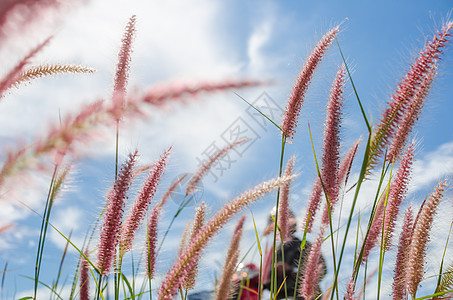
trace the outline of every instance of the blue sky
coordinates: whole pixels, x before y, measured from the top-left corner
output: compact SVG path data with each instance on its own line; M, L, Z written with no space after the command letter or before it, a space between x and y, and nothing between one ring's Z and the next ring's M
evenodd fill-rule
M110 97L116 61L124 26L131 15L137 14L137 30L129 85L130 91L142 91L149 85L165 82L219 81L239 78L272 79L273 85L238 91L241 96L251 101L264 101L263 94L277 107L284 108L288 94L304 60L323 33L341 22L339 41L353 71L353 78L370 120L376 123L396 85L423 44L451 13L451 1L351 1L346 4L339 1L320 1L308 3L299 1L244 1L214 2L203 0L183 2L127 1L91 0L82 5L68 7L37 22L20 35L12 35L0 49L1 75L34 45L50 35L54 35L52 42L36 59L37 63L76 63L93 67L99 71L95 74L41 79L12 91L1 101L0 138L3 149L12 148L29 143L45 133L50 124L56 124L60 112L63 116L86 103ZM186 172L193 173L209 150L223 145L227 131L239 123L249 127L255 143L240 154L233 153L231 163L222 174L217 170L203 181L204 191L201 201L206 201L211 215L227 201L242 191L276 175L279 161L280 133L269 125L261 126L249 113L248 107L231 91L219 94L200 96L184 105L176 105L165 111L147 111L147 118L124 121L120 134L120 158L124 159L130 151L138 147L143 165L152 162L167 148L173 144L173 153L157 197L163 193L175 177ZM106 192L112 183L114 162L114 128L103 128L90 144L79 144L76 161L64 192L55 207L51 221L66 234L73 230L74 241L80 245L87 230L101 210ZM453 142L451 114L453 107L451 94L453 54L451 45L445 51L438 76L413 135L419 144L408 201L418 205L439 179L453 175ZM15 223L14 229L0 235L0 268L7 262L9 271L1 296L8 300L14 294L24 296L29 294L33 284L21 275L32 276L40 223L40 219L17 202L18 198L38 211L42 210L50 174L31 174L15 184L0 212L0 225ZM316 74L303 107L294 143L287 146L287 156L296 155L296 168L301 174L294 185L291 199L293 209L301 219L316 174L308 134L307 121L311 124L318 152L321 147L325 105L332 79L341 61L337 47L332 46ZM215 274L219 274L225 253L223 241L229 240L234 220L217 237L207 251L201 269L198 289L212 285ZM365 136L366 130L350 85L346 88L342 144L344 152L357 138ZM172 265L182 230L193 215L193 207L188 207L178 219L163 247L168 250L160 257L158 267L162 273ZM43 281L50 284L55 277L65 240L52 231L45 250ZM445 205L438 219L432 250L435 255L446 238L445 230L451 219L451 203ZM251 207L259 228L263 228L275 196L271 195ZM375 185L373 181L364 187L359 209L366 210ZM163 232L177 208L177 203L169 202L161 226ZM66 274L70 274L78 258L72 250L65 266ZM248 209L247 229L245 241L253 239L252 223ZM436 266L437 258L431 258L429 267ZM257 261L251 254L246 260Z

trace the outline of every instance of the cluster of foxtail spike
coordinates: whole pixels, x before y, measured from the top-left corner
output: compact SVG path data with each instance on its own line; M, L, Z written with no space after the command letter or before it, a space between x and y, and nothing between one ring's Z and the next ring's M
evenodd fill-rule
M447 22L424 47L398 85L382 117L375 127L370 127L370 138L362 168L364 178L380 163L385 167L398 165L395 176L391 175L387 186L376 198L362 245L355 262L354 271L345 290L344 299L357 299L363 291L356 293L358 270L376 246L381 243L381 260L390 248L395 226L407 194L415 152L414 144L406 145L412 130L419 117L436 74L442 51L448 42L453 22ZM45 170L45 157L55 155L57 168L66 156L76 151L75 143L90 140L98 127L118 125L120 120L143 114L145 104L161 109L172 100L184 101L201 93L221 91L261 85L264 81L239 80L214 83L186 84L180 83L151 86L141 95L127 95L127 90L135 29L136 17L132 16L126 26L119 53L113 88L112 101L99 101L82 106L77 113L64 117L60 123L52 126L45 136L36 138L30 146L9 151L0 170L0 189L5 190L5 181L30 168ZM145 251L145 271L150 283L156 276L158 228L163 207L176 188L186 177L179 177L157 203L150 207L166 169L171 150L170 146L153 165L141 168L137 166L138 150L131 153L116 175L114 183L108 194L96 252L97 262L91 263L88 247L80 254L80 300L89 299L90 271L98 272L98 298L103 284L102 279L114 273L116 281L120 276L122 259L133 247L136 235L147 216ZM315 218L323 200L327 200L316 240L300 257L300 261L304 260L303 273L298 273L297 294L304 299L313 299L322 293L319 289L321 280L325 274L325 264L320 250L327 234L333 237L332 214L347 184L360 139L349 150L341 159L340 134L344 91L349 71L345 62L339 68L332 85L327 106L321 167L316 163L318 173L308 205L303 227L304 233L312 231ZM237 214L269 192L280 190L274 228L280 230L282 244L290 238L292 229L288 223L290 212L289 206L290 186L294 179L295 157L288 160L284 175L255 186L229 202L206 221L206 204L201 204L197 209L191 231L186 242L182 244L178 258L164 276L156 294L159 300L173 299L177 293L190 290L195 286L199 263L205 248L222 227ZM447 181L439 181L431 195L425 199L414 217L412 205L406 210L397 248L392 289L393 299L415 298L424 276L428 243L433 222L440 204L448 188ZM299 116L311 81L326 52L340 31L337 25L323 36L305 62L288 99L280 129L284 143L294 139ZM39 52L50 44L50 37L34 48L0 78L0 101L6 101L7 94L20 84L51 75L70 73L93 73L95 69L72 64L32 65L33 61ZM240 257L239 247L245 221L244 215L235 228L216 295L217 300L230 298L233 284L232 278ZM194 193L197 185L215 163L235 147L239 147L249 140L244 137L218 151L196 172L187 185L186 196ZM452 264L440 275L436 291L439 297L451 295L453 285ZM142 171L149 171L148 175L134 203L130 205L126 202L133 182ZM8 14L18 7L16 2L7 0L0 4L0 39L6 34L1 30ZM274 243L261 269L274 273L276 247ZM338 294L338 273L341 262L341 254L339 260L334 259L335 278L330 292L326 296ZM58 0L24 0L25 4L47 7L58 6ZM54 182L54 193L59 190L63 182L64 176ZM277 297L277 289L285 287L272 287L271 296ZM0 233L12 226L0 226ZM124 215L125 208L131 206L129 213ZM260 274L260 281L269 274ZM325 233L329 224L331 232ZM332 251L335 249L332 237Z
M369 170L377 165L379 157L381 157L387 147L391 146L386 158L389 162L398 157L405 145L408 136L420 112L435 75L440 55L450 36L450 31L453 27L453 22L448 22L443 26L442 30L435 35L432 40L426 43L425 48L421 51L405 76L397 87L392 99L373 133L370 151Z

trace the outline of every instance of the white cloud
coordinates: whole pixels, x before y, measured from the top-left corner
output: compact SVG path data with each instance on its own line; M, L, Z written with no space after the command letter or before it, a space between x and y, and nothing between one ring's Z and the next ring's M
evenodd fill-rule
M263 48L269 41L271 36L273 24L272 18L264 17L262 22L257 25L253 33L250 37L248 43L248 56L251 64L254 68L254 73L258 74L264 71L269 62L266 56L262 52Z
M436 182L452 176L453 172L453 141L441 145L435 150L424 155L421 159L416 157L413 168L413 173L411 181L411 191L416 191L428 187L432 188Z
M82 220L84 220L83 214L87 213L80 208L73 206L66 206L63 208L56 207L51 222L56 228L68 238L70 233L73 232L73 233L70 239L76 246L80 247L83 243L83 237L79 236L80 231L79 233L78 229L83 226ZM61 249L65 248L67 241L59 233L52 229L50 229L50 240ZM71 247L70 248L71 252L76 250Z

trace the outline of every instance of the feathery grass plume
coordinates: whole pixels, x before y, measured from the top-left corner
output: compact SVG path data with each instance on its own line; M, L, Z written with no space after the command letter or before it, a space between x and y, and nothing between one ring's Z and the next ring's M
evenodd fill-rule
M250 204L272 191L292 180L297 176L294 175L289 177L283 177L271 180L258 185L253 189L246 192L225 205L200 231L196 238L190 241L188 246L167 274L158 293L158 299L172 299L180 285L185 279L187 275L199 259L203 250L214 235L237 213Z
M301 108L304 101L305 94L311 81L315 70L319 64L328 48L339 30L339 26L333 28L325 34L315 47L310 55L307 59L297 79L287 103L281 127L283 135L288 139L292 139L294 136L297 123Z
M127 103L123 111L116 113L112 107L102 105L104 101L99 101L82 107L79 113L75 117L71 116L66 117L62 124L55 124L49 131L46 137L41 139L37 139L30 147L26 148L21 147L17 150L13 150L6 154L7 159L0 171L0 187L3 185L5 178L36 164L41 156L57 150L68 151L73 149L72 143L76 140L83 140L90 136L96 127L102 125L112 125L115 116L119 113L123 116L129 113L129 118L143 112L142 106L145 104L156 106L162 106L166 102L173 99L179 99L185 96L190 95L194 96L203 92L216 92L225 90L231 88L242 88L260 85L264 82L254 81L237 81L235 82L227 82L215 84L211 83L205 83L194 86L184 85L178 86L170 85L155 87L150 90L145 96L136 98Z
M319 287L320 276L322 268L324 267L321 262L321 247L323 242L324 228L326 227L322 227L318 237L315 242L312 246L307 258L301 280L301 283L299 288L298 293L303 299L314 299L321 294Z
M347 289L345 294L344 297L345 300L352 300L359 299L354 297L355 295L355 284L354 277L351 277L351 278L347 286Z
M174 100L178 99L183 101L185 96L195 96L204 92L212 92L241 88L259 86L268 83L264 81L242 80L237 81L226 81L218 83L211 83L211 82L196 84L175 84L155 85L148 89L144 96L140 97L129 98L131 106L135 104L137 105L143 102L155 106L160 107L165 106L169 101L167 100Z
M121 108L124 104L126 93L126 89L128 81L129 75L130 66L132 50L132 46L136 31L135 27L136 21L136 17L134 14L129 20L122 38L122 44L118 56L118 62L115 75L113 96L114 108Z
M337 73L331 89L328 103L324 134L324 141L322 162L321 173L321 177L332 207L337 201L339 190L339 180L338 176L339 168L339 158L340 140L339 133L341 118L341 110L343 103L342 97L344 89L345 75L344 66L341 66ZM307 232L311 232L313 221L315 217L321 201L323 193L321 181L317 177L310 199L309 204L303 224L307 224ZM326 211L323 216L323 223L328 225L328 214ZM309 218L307 223L307 218Z
M127 196L127 192L131 184L133 176L133 170L139 153L136 151L133 153L129 154L128 160L123 164L113 187L109 192L107 196L107 205L105 211L104 222L101 231L97 257L98 258L97 267L100 270L101 274L107 274L110 270L116 254L116 248L119 242L119 235L122 223L122 219L125 202Z
M121 232L121 237L119 245L120 252L120 256L122 256L127 252L131 250L133 240L136 232L147 212L152 199L156 192L158 184L164 172L171 149L171 147L162 154L159 160L155 163L153 168L150 172L136 200L132 209L123 225Z
M357 152L358 147L360 142L360 139L358 139L355 144L353 144L347 153L343 158L338 171L338 184L341 186L344 180L344 185L346 185L349 177L353 161Z
M41 19L47 17L42 14L52 8L57 8L65 2L70 2L72 1L49 0L2 0L0 3L0 39L5 40L8 36L21 34L23 29L35 19ZM13 27L7 25L13 25Z
M245 216L242 216L238 222L235 228L233 235L227 254L222 274L216 293L216 300L229 299L231 295L232 285L232 278L233 274L238 262L239 252L239 246L242 235L244 222L245 222Z
M290 236L291 232L290 224L288 222L290 216L289 209L289 202L290 186L291 182L287 183L289 184L283 186L280 192L279 213L279 217L278 221L281 233L282 242L286 241L288 236ZM284 176L292 176L295 162L295 158L293 155L288 162L285 169Z
M378 270L378 268L376 268L368 275L365 281L360 289L356 294L356 297L355 297L357 300L362 298L363 295L365 291L366 287L377 272Z
M339 176L338 176L340 161L339 163L340 153L340 132L342 113L344 85L345 83L345 73L344 66L341 66L337 73L330 92L330 96L327 108L327 111L324 134L324 142L321 174L326 191L329 199L331 211L338 199L339 189ZM323 217L323 224L329 224L328 213L328 208Z
M303 227L302 230L307 230L308 233L310 233L312 229L314 218L316 214L320 204L322 195L322 188L321 181L319 177L317 177L310 198L304 222L302 223L306 228Z
M338 171L338 175L337 182L338 186L337 191L339 192L342 186L346 186L350 173L353 161L357 152L358 146L361 139L358 139L355 144L353 144L349 150L344 156L339 167ZM323 215L322 220L323 224L329 224L329 216L327 207L326 205ZM338 199L338 197L335 199L331 199L331 213L333 213L334 206Z
M158 205L158 206L162 207L173 193L178 185L187 177L187 174L184 174L181 176L176 180L175 180L162 197Z
M0 80L0 99L2 98L5 91L12 87L19 78L21 73L26 65L29 64L31 58L35 56L39 52L50 42L51 37L50 37L29 52L13 69Z
M339 135L341 118L342 118L343 95L345 78L344 66L341 66L337 73L331 89L330 96L327 108L327 113L324 134L324 142L321 173L322 175L324 187L326 188L330 201L334 201L338 194L338 186L337 182L339 165L340 136Z
M178 252L178 257L182 255L184 251L184 250L187 246L188 245L190 232L193 226L193 222L187 222L186 227L185 225L184 230L180 240Z
M28 167L39 164L38 158L45 154L56 153L63 155L67 152L72 150L72 145L75 140L82 140L88 136L89 132L95 124L105 120L105 116L102 115L103 109L102 102L95 102L95 103L85 106L82 109L75 117L71 116L67 117L61 124L52 126L46 137L42 139L38 139L32 146L14 151L7 152L7 158L0 171L0 187L7 178L22 171Z
M442 275L440 284L437 290L436 289L436 293L445 292L453 289L453 263L451 263L445 270ZM453 292L445 294L445 295L434 298L432 299L452 299L453 295Z
M73 64L48 64L46 65L42 65L34 66L22 72L14 83L16 87L23 83L29 82L32 80L52 75L65 74L80 74L82 73L87 74L91 74L96 72L96 70L90 67Z
M390 242L399 210L399 208L407 193L409 183L411 174L411 168L414 156L415 147L413 143L408 147L402 159L396 175L391 185L385 214L384 227L384 246L387 251L390 246Z
M418 286L422 279L424 274L424 268L427 244L430 238L429 236L432 225L439 203L442 198L447 185L445 181L439 182L434 191L427 200L418 215L416 222L415 221L411 242L409 248L406 264L406 276L407 290L410 296L415 297Z
M158 204L153 207L148 223L147 236L147 240L145 248L147 257L146 264L146 273L149 279L152 279L154 276L156 259L157 257L157 248L156 250L157 242L158 224L163 205L164 205L172 193L175 189L186 176L184 175L179 178L173 183L164 195ZM180 252L184 249L180 248ZM178 256L182 255L178 252Z
M363 250L362 263L366 261L371 251L376 245L379 239L380 234L382 233L383 217L384 212L385 208L385 203L387 195L385 191L380 198L375 211L371 225L371 227L366 238L364 242Z
M187 185L186 192L186 196L193 193L195 190L197 185L204 176L216 162L224 156L231 150L235 147L249 140L250 139L247 137L235 141L234 143L228 145L221 149L216 153L206 162L202 165L196 173L190 180Z
M394 135L397 128L400 127L402 118L405 111L419 89L421 85L425 84L424 79L431 76L429 74L434 72L437 62L440 58L441 50L445 46L448 41L449 33L453 26L453 22L448 22L442 27L441 31L436 34L431 41L427 42L424 48L414 62L405 76L399 84L384 114L372 136L370 151L370 156L367 171L370 172L377 164L378 160L382 155L384 150L389 144ZM406 129L404 134L409 134L409 129Z
M0 234L15 226L15 224L10 224L0 227Z
M422 109L426 98L428 94L434 79L436 72L437 66L434 62L432 67L427 73L422 80L420 85L415 92L413 99L409 103L406 110L404 112L400 123L396 131L395 136L392 140L387 157L387 161L395 160L399 158L400 154L406 143L406 141L416 121L417 121Z
M157 255L156 250L157 241L158 225L158 221L160 216L161 208L160 206L156 206L151 210L151 215L148 222L147 237L146 248L145 246L147 258L146 263L146 273L149 279L153 279L155 271L156 255Z
M410 179L411 167L413 160L415 146L412 144L407 150L398 169L396 176L392 181L390 185L387 198L387 193L383 193L380 199L374 215L373 219L364 247L362 262L365 262L370 252L376 245L382 233L382 226L384 226L384 249L387 250L390 246L390 242L394 228L395 222L398 215L399 208L405 197ZM387 201L387 205L385 207L385 201ZM384 209L385 211L385 221L384 218Z
M204 202L198 207L197 207L192 228L192 229L189 240L192 240L196 238L196 237L199 233L201 229L205 224L206 212L206 208L207 208ZM184 281L183 286L185 290L190 290L194 289L197 275L198 275L198 263L197 263L190 272L187 276L186 280Z
M83 257L81 258L80 279L80 300L89 300L89 265L85 258ZM89 256L89 252L87 250L83 253L88 257Z
M414 222L413 213L410 205L406 212L404 219L403 227L400 236L397 255L396 260L394 272L393 289L393 300L405 299L407 295L406 288L406 283L405 279L406 271L406 264L408 257L409 246L410 246L413 227Z

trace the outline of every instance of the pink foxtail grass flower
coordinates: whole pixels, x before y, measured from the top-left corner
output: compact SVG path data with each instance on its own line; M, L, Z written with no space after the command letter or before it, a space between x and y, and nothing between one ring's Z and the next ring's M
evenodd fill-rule
M415 146L411 144L406 151L402 159L396 175L391 185L388 201L385 214L384 229L384 245L386 250L389 248L391 239L395 224L402 201L405 199L407 192L411 174L411 167L413 162Z
M0 228L0 234L6 231L15 226L15 224L7 224L9 225L5 225L1 227Z
M38 164L41 168L38 158L46 154L55 154L61 157L73 149L72 145L75 140L83 140L87 138L89 129L96 123L100 121L102 110L103 112L102 102L96 102L86 106L75 116L69 116L59 125L52 126L47 135L44 139L39 139L29 147L9 152L0 172L0 186L2 186L5 180L15 174L19 173L28 167Z
M307 258L304 268L304 273L302 274L301 283L298 291L298 295L304 299L315 299L320 291L318 289L322 267L321 260L321 248L324 238L324 227L322 227L318 237L315 242L312 246Z
M279 216L278 221L281 232L282 242L286 241L287 237L291 235L291 229L288 223L290 217L289 208L289 198L291 181L289 183L283 186L280 191L279 212ZM292 176L295 162L295 158L293 155L288 162L285 169L284 176Z
M4 93L10 88L15 85L18 79L20 79L21 74L26 65L30 63L30 60L48 44L51 38L48 38L43 42L29 52L11 71L2 78L0 80L0 100Z
M188 246L167 274L158 293L158 299L172 299L179 287L195 264L200 259L202 251L215 234L237 213L250 204L272 191L292 180L297 176L279 178L268 181L256 186L255 188L244 193L227 204L202 228L196 238L190 241Z
M192 228L189 241L190 240L192 240L196 238L196 237L199 233L202 227L205 225L206 213L207 206L203 203L198 207L197 207ZM197 275L198 275L198 263L191 271L188 275L184 283L183 282L183 286L185 290L189 290L194 289Z
M178 185L180 185L183 180L187 177L187 174L185 174L181 176L176 180L175 180L162 197L158 205L160 207L162 207L170 197L173 193Z
M12 34L19 35L21 34L23 29L35 19L38 19L46 17L42 14L50 9L58 7L65 3L65 1L53 0L23 0L19 1L13 0L2 0L0 3L0 39L4 40ZM14 15L21 13L20 19ZM15 26L11 28L10 24ZM14 20L14 25L13 22L10 20Z
M354 300L359 298L355 298L355 282L353 277L352 276L347 286L347 289L345 294L344 297L345 300Z
M19 78L15 81L14 85L17 86L23 83L30 82L32 80L52 75L65 74L80 74L82 73L87 74L91 74L96 72L96 70L90 67L72 64L48 64L42 65L34 66L26 70L20 74Z
M164 195L159 203L154 206L151 212L148 223L147 234L147 240L145 248L147 257L146 264L146 273L151 280L154 276L157 251L156 247L158 239L157 240L158 224L159 220L163 205L164 205L172 193L185 177L186 176L182 176L173 183Z
M89 300L89 277L89 265L85 258L82 256L81 260L80 275L80 300ZM85 250L84 254L88 257L89 256L89 252Z
M438 206L443 196L447 185L445 181L439 182L434 191L426 201L419 212L419 213L415 222L406 262L406 280L408 294L415 298L416 292L424 274L424 268L427 245L429 241L429 233L431 229L433 221L437 211Z
M326 191L329 198L330 205L330 209L333 210L334 204L337 202L340 188L338 175L340 162L340 131L342 114L343 98L345 79L345 73L344 66L341 66L337 73L331 89L330 96L327 108L327 112L324 135L324 142L321 174ZM327 218L323 217L323 224L329 224L328 215L324 214Z
M101 274L108 274L112 266L112 263L116 255L117 246L119 242L119 237L122 221L123 212L128 191L132 181L133 175L133 170L138 155L136 150L135 152L129 155L128 159L122 167L115 182L113 187L107 195L107 205L106 207L103 225L101 229L100 240L98 248L98 256L97 268L100 270Z
M152 210L148 223L146 248L145 246L147 259L146 262L146 272L147 276L151 279L154 277L156 260L157 252L156 254L157 238L158 226L158 222L160 215L161 210L159 206L155 206Z
M422 109L426 98L428 94L434 79L436 73L437 65L433 64L433 66L422 80L421 84L416 90L413 98L408 105L407 109L404 111L401 122L396 131L395 136L392 140L387 157L388 161L396 160L399 158L400 154L406 143L406 141L416 121L417 121Z
M400 205L405 198L407 191L407 187L410 180L411 167L414 155L414 145L411 145L406 152L402 160L395 177L392 181L390 187L388 194L388 198L386 192L381 196L373 218L373 221L366 240L363 253L362 262L365 262L370 252L377 244L379 240L379 237L382 233L382 226L384 226L384 249L387 250L390 246L390 240L392 236L396 219L398 215ZM387 201L387 205L385 205L385 201ZM385 220L384 217L384 210L385 212Z
M221 300L226 298L224 297L231 295L232 285L232 278L236 267L238 262L240 241L242 236L244 221L245 223L245 216L242 216L238 222L233 233L233 235L227 254L222 274L216 293L216 300Z
M183 84L179 83L175 84L169 84L157 85L150 87L143 96L139 97L130 98L130 106L135 104L146 103L158 107L166 106L170 100L177 100L184 101L184 97L191 96L196 96L202 93L223 91L229 89L234 89L258 86L268 83L264 81L242 80L238 81L227 81L216 83L209 82L197 84Z
M332 86L328 103L324 135L324 141L321 174L322 181L326 190L332 208L338 197L339 189L338 181L340 140L339 134L341 118L341 111L343 99L342 95L344 90L345 75L344 66L339 68ZM311 232L312 224L324 193L320 179L317 178L310 198L309 207L305 216L305 220L310 216L309 222L302 222L307 225L307 232ZM326 225L328 222L328 215L324 214L323 221Z
M338 182L341 186L342 185L344 181L344 185L346 185L349 177L353 161L357 152L358 147L360 142L360 138L359 140L357 140L355 144L353 144L347 153L343 158L339 168L338 175Z
M153 168L150 172L142 188L132 209L123 225L121 232L121 237L119 246L120 252L120 258L127 252L131 250L133 240L136 232L147 212L150 204L156 192L160 179L164 173L164 172L171 149L171 147L162 154L159 160L155 163Z
M229 151L238 146L249 140L249 138L243 138L238 140L233 143L228 145L221 149L216 153L207 161L202 165L196 173L190 180L187 185L186 192L186 196L193 193L196 189L197 185L200 181L217 161L226 155Z
M339 137L342 116L343 96L345 77L344 67L343 66L339 68L331 89L330 96L327 108L327 112L324 135L324 142L321 172L324 186L331 201L334 201L338 194L338 186L337 181L339 165L340 135Z
M349 150L344 156L339 167L338 174L337 185L338 183L338 192L342 186L346 187L349 177L351 169L360 141L360 139L353 144ZM329 224L329 217L327 205L324 210L322 222L324 224ZM336 202L331 199L331 213L333 213L334 206ZM338 202L338 196L337 199Z
M300 113L304 100L306 92L313 76L315 70L321 61L325 53L339 30L339 26L333 28L325 34L315 47L310 55L307 59L298 77L288 100L281 127L283 135L288 139L292 139L294 137L295 131Z
M367 277L364 284L362 286L359 291L354 294L356 294L355 299L359 300L360 298L361 300L364 293L366 288L369 284L369 283L376 273L377 273L378 269L379 268L377 268L373 270Z
M190 232L193 226L193 223L189 222L188 222L185 227L182 235L180 240L178 252L178 257L181 256L184 250L187 246L189 239Z
M424 48L416 59L405 76L398 85L387 108L373 133L370 151L370 157L368 167L368 171L375 167L380 156L382 156L384 150L390 143L394 135L397 128L401 126L401 121L405 112L419 89L421 85L425 84L424 79L430 76L429 74L434 72L437 62L440 58L441 50L446 44L450 35L450 31L453 27L453 22L448 22L442 27L441 31L436 34L431 41L427 42ZM406 127L404 134L409 134L410 129ZM405 137L400 138L405 140Z
M124 105L126 94L127 82L128 84L130 66L132 50L132 46L133 42L136 32L135 26L136 22L136 17L137 16L133 15L126 26L125 31L122 38L122 44L118 56L118 62L115 75L114 84L113 99L114 111L116 107L121 110Z
M232 88L243 88L264 84L261 81L243 81L216 83L204 83L197 85L182 85L178 86L170 85L156 87L152 88L142 97L136 97L127 103L124 109L119 112L111 106L104 105L103 101L98 101L94 103L84 106L75 117L71 116L66 117L61 124L55 124L44 138L37 139L31 146L25 148L21 147L17 150L13 150L6 154L7 158L0 171L0 187L2 187L7 178L24 170L28 167L39 165L39 158L47 154L59 151L64 153L74 151L74 141L86 140L93 135L95 129L101 125L112 125L118 113L122 116L127 116L131 117L143 112L142 107L144 104L156 106L163 106L166 101L181 99L189 95L194 96L203 92L210 92L221 91Z
M318 210L321 201L322 193L322 188L321 181L319 177L317 177L310 198L304 222L302 223L304 227L303 226L302 230L307 230L308 233L310 233L312 229L314 218Z
M403 228L401 232L399 242L396 260L394 272L393 283L393 300L405 299L407 297L406 284L406 264L408 257L409 246L410 246L414 220L413 215L412 208L410 205L406 212L404 219Z

